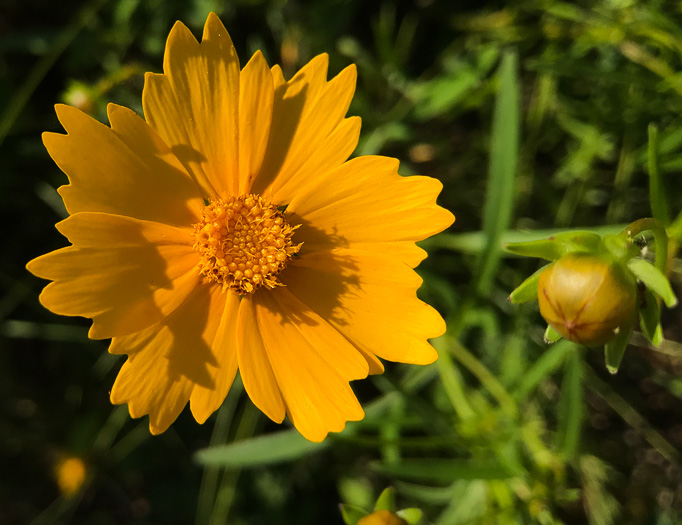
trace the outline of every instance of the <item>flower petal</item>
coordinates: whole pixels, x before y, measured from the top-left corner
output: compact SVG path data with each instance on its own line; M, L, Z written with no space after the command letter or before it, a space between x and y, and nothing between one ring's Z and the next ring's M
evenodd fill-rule
M239 298L236 294L229 292L220 292L220 286L213 286L212 294L219 293L224 296L224 308L222 312L215 311L215 316L220 316L220 322L216 329L211 346L212 353L216 361L216 365L207 368L213 383L209 385L196 384L190 398L190 407L195 419L202 424L213 412L219 408L225 399L237 373L238 365L236 332L237 328L238 311L240 302Z
M146 74L142 99L145 118L169 146L188 171L204 191L204 196L212 198L237 194L239 170L238 128L239 88L239 61L230 37L217 16L211 12L205 24L202 42L198 43L187 27L179 22L175 24L168 38L164 58L164 74Z
M237 342L239 371L246 391L253 403L257 407L271 419L280 424L285 416L285 405L279 388L266 352L253 300L249 297L243 297L240 303L237 327Z
M293 424L302 435L312 441L322 441L328 433L341 431L348 420L361 420L364 413L349 384L348 380L367 376L367 364L363 357L335 330L322 319L292 295L289 290L272 290L253 297L253 301L267 357L285 402L288 414Z
M417 298L416 291L421 283L419 276L407 266L401 262L358 250L339 248L333 250L310 253L295 259L280 276L290 292L333 326L358 348L387 360L417 364L429 364L437 358L436 352L426 339L442 335L445 331L445 322L434 309Z
M216 387L215 372L208 372L212 368L218 368L222 363L217 359L212 345L218 331L225 305L226 297L217 286L198 286L183 304L161 322L137 333L114 338L110 349L111 353L128 353L129 357L122 367L111 391L111 401L115 404L128 403L131 416L136 418L146 414L150 414L150 430L154 435L163 432L175 420L196 388L212 389Z
M131 110L111 104L107 108L112 128L105 126L77 109L60 104L55 106L57 115L68 134L43 133L43 141L50 155L69 178L71 184L60 187L59 191L70 214L86 211L105 212L175 225L188 225L194 223L203 206L199 190L164 143L148 125Z
M88 336L98 339L136 332L157 322L176 308L198 284L199 276L195 269L197 257L191 246L191 230L121 216L98 213L83 212L71 216L56 226L74 245L41 256L28 263L27 268L37 276L54 281L43 290L39 299L45 307L58 314L93 318L93 324Z
M344 163L352 153L356 146L360 135L361 121L360 117L351 117L343 120L338 125L324 140L320 141L315 152L311 154L289 179L278 177L269 191L273 191L273 201L278 202L288 202L306 186L316 185L319 174L324 173Z
M281 83L281 70L273 68L273 76L275 87L273 112L271 129L277 133L270 133L266 156L258 177L254 183L253 192L272 195L272 201L287 204L300 188L311 183L317 174L305 169L304 165L319 154L338 162L337 158L346 154L344 161L357 144L357 131L358 121L348 124L331 140L330 136L342 122L347 111L355 89L356 69L352 64L330 81L326 81L328 62L327 54L315 58L303 68L288 82ZM329 152L334 145L339 149L335 152Z
M240 194L248 194L252 183L258 173L263 162L270 133L274 91L272 74L262 53L258 50L243 69L240 75L239 106L239 137L240 153L239 158Z
M306 245L320 247L346 246L354 247L356 243L393 243L397 241L418 241L443 230L454 221L454 216L448 211L436 205L436 198L443 185L436 179L419 176L402 177L397 173L398 163L396 159L374 156L367 156L354 159L319 177L316 185L303 188L287 207L288 221L292 224L302 223L296 238ZM406 263L411 264L420 254L414 252L406 254ZM400 251L405 251L405 245L401 245Z

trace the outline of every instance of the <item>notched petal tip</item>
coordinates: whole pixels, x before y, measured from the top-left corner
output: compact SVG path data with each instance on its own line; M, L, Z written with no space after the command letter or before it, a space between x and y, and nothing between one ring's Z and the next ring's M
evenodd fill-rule
M251 57L243 69L264 68L270 69L269 64L268 66L267 60L261 50L257 50Z
M84 119L82 118L93 119L91 117L79 109L65 104L55 104L55 110L58 119L66 131L68 132L68 128L75 125L75 119Z
M97 324L93 323L90 328L88 332L88 338L94 340L99 340L110 339L112 336L112 334L108 332L106 328L103 328Z
M225 38L226 35L229 40L229 34L226 29L219 17L215 12L210 12L206 20L204 27L202 39L203 40L214 38Z
M300 429L294 424L296 428L306 440L316 443L319 443L325 440L330 433L340 433L344 431L348 422L352 422L361 421L365 415L364 411L361 408L359 414L355 414L347 419L342 421L340 425L335 425L331 428L316 430L312 430Z
M164 422L160 424L156 422L155 423L150 415L149 424L149 429L151 434L155 436L161 434L167 430L173 421L169 422Z
M33 275L40 278L41 277L38 272L39 272L39 262L36 262L43 256L39 256L27 262L25 265L26 270L32 274Z

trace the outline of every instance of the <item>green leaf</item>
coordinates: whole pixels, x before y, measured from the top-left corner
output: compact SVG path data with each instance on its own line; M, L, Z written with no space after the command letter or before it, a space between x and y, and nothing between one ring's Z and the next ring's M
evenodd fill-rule
M537 299L538 285L539 278L542 271L549 266L549 264L543 266L526 279L514 290L513 290L509 296L509 301L514 304L518 304L535 300Z
M359 520L368 514L368 512L364 510L354 506L346 504L342 504L339 506L341 513L345 525L356 525Z
M639 311L640 321L640 327L644 336L656 346L658 346L664 341L660 319L660 306L658 300L649 289L645 289L644 295L643 306Z
M648 134L649 138L647 151L648 155L649 191L650 204L653 217L659 220L665 226L670 225L670 217L666 195L661 174L659 168L658 155L658 130L654 124L650 124L648 128Z
M552 326L548 325L544 334L543 338L546 343L551 344L556 342L562 338L561 334L559 334Z
M480 255L487 245L487 239L485 233L481 231L473 231L459 234L441 233L417 244L428 251L442 249ZM501 234L500 241L505 249L511 244L524 243L546 239L576 231L563 228L554 228L552 229L524 230L507 230ZM615 224L613 225L591 227L589 233L599 235L618 234L627 226L623 224ZM505 255L517 255L507 249Z
M559 368L570 353L577 351L577 345L567 340L562 340L548 348L527 372L519 383L515 392L513 392L513 397L518 401L525 399L532 391L537 386L547 377Z
M651 232L654 238L655 262L654 264L659 271L664 274L667 272L667 266L668 262L667 253L668 237L666 229L659 220L652 218L641 218L627 225L620 235L624 236L631 241L637 236L647 231Z
M416 508L407 508L399 511L396 514L410 525L417 525L421 521L423 517L423 513L420 509Z
M384 489L377 500L374 507L374 511L383 510L387 510L390 512L395 512L395 490L391 487L387 487L389 488Z
M205 465L222 466L228 468L252 467L277 463L294 460L303 456L326 448L330 442L329 440L319 443L308 441L295 430L291 429L235 442L224 445L199 450L195 455L195 459L200 463Z
M474 277L473 288L477 293L486 293L490 288L497 272L501 256L500 243L500 235L509 228L514 202L518 158L520 127L520 88L518 76L518 58L516 53L509 51L503 55L499 70L499 87L495 103L491 135L490 156L485 204L483 214L483 230L486 237L486 245L477 266L478 270Z
M605 345L605 363L608 371L612 374L617 373L621 361L629 341L632 333L632 329L627 330L621 330L616 337Z
M491 461L476 461L445 459L410 459L394 464L373 464L374 469L385 475L399 478L444 483L451 483L458 480L464 480L485 479L490 480L495 479L499 480L513 478L514 473L500 463Z
M597 250L601 241L601 236L595 232L589 231L581 231L578 230L559 233L548 238L526 242L518 243L508 243L503 246L506 250L517 255L542 258L549 260L555 260L568 253L581 252L592 252Z
M581 353L577 351L571 353L566 362L566 369L562 383L562 389L558 415L559 425L557 435L562 455L569 460L575 459L578 448L583 415L583 382Z
M627 265L634 275L650 290L657 295L662 298L668 308L674 307L677 303L677 299L672 289L669 281L661 271L653 265L643 259L635 258L628 260Z
M516 255L528 257L536 257L548 260L554 260L560 257L561 253L559 247L553 238L547 238L533 241L517 243L507 243L503 245L505 250Z

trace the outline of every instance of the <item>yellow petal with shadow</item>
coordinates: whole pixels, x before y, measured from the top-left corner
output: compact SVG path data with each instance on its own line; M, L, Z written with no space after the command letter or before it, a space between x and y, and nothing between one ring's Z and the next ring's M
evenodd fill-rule
M273 201L284 204L289 202L300 189L315 180L317 174L303 167L316 155L321 154L327 159L330 155L329 148L343 142L333 158L351 153L357 142L356 131L357 121L342 128L333 139L329 138L343 121L354 92L357 74L355 66L350 65L330 81L326 80L328 64L328 55L320 55L312 60L288 82L282 82L280 69L272 68L275 85L271 130L278 130L270 135L265 160L253 187L253 192L271 195Z
M254 303L249 296L244 296L240 303L237 327L237 342L239 371L246 391L254 405L275 422L281 423L285 416L286 408L264 345L262 334L262 328L256 315Z
M111 214L84 212L70 216L56 226L68 239L72 245L41 256L28 263L27 269L37 276L54 281L47 286L40 295L41 304L57 314L93 318L93 324L89 334L91 338L102 339L136 332L156 323L180 305L200 280L196 270L197 256L191 246L191 230Z
M211 308L211 314L221 318L210 345L212 354L215 359L215 365L208 366L208 372L212 380L212 384L196 384L191 394L190 401L190 407L195 419L202 424L214 411L218 409L225 399L237 373L238 366L237 343L237 323L240 300L236 294L228 291L223 293L225 302L222 311L217 310L221 303L216 301L216 306ZM220 286L213 286L212 295L218 292Z
M221 365L213 346L225 307L226 295L216 286L202 285L197 287L182 305L161 322L137 333L113 339L110 351L114 353L124 352L129 354L117 377L111 392L111 401L115 404L127 403L132 417L150 416L150 430L154 435L163 432L177 418L197 386L208 389L215 388L215 373L210 372Z
M436 199L443 186L437 179L420 176L401 177L398 173L398 161L389 157L366 156L350 160L338 168L320 175L316 186L303 188L290 203L287 209L289 223L303 223L298 238L311 245L352 246L356 243L379 243L401 241L419 241L448 227L454 220L452 213L436 205ZM305 228L306 224L314 224L315 230ZM408 258L413 261L414 253Z
M326 320L358 348L369 354L392 361L416 364L429 364L437 359L437 352L426 340L441 335L445 332L445 323L437 311L417 298L416 291L422 282L420 277L404 263L359 250L339 248L334 250L314 252L296 259L288 266L281 279L293 295Z
M258 50L243 69L240 75L239 106L239 145L240 149L239 164L239 194L248 194L252 184L259 172L263 162L269 138L272 114L274 90L272 74L262 53Z
M43 141L50 155L69 178L70 184L60 187L59 191L70 214L87 211L111 213L178 226L195 223L203 207L203 198L198 188L169 149L152 129L131 110L111 104L107 108L112 128L102 124L77 109L60 104L55 106L57 115L68 134L43 133Z
M363 419L364 413L349 384L349 380L362 378L367 375L368 365L360 353L332 327L313 311L300 301L285 287L254 296L252 300L268 360L284 400L289 418L300 433L309 440L318 442L323 440L329 432L339 432L344 428L347 421Z
M201 43L196 40L188 28L178 21L174 26L168 38L164 57L163 74L146 73L142 99L146 121L155 129L203 190L206 198L236 195L238 191L239 165L239 61L231 39L217 15L210 13L207 19Z

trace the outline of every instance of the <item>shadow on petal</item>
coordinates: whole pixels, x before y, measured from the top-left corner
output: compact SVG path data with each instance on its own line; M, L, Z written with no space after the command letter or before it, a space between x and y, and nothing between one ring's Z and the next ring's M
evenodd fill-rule
M348 293L352 293L352 289L360 284L357 272L358 268L351 260L332 256L325 257L325 267L324 272L308 272L308 276L311 280L303 285L324 295L324 300L319 302L322 308L316 310L316 314L327 320L335 320L339 323L346 322L335 313L341 306L340 298ZM327 233L316 228L309 222L296 215L287 215L287 221L293 225L300 225L293 238L294 243L303 243L300 250L278 277L285 286L300 273L297 268L306 267L306 258L315 257L315 252L308 252L305 239L318 239L322 237L326 238L328 243L344 247L347 243L339 236L332 236ZM303 309L291 314L289 321L311 325L317 324L311 316L306 315ZM261 290L255 293L267 293L267 290ZM262 304L267 307L268 301ZM330 275L335 277L330 280Z

